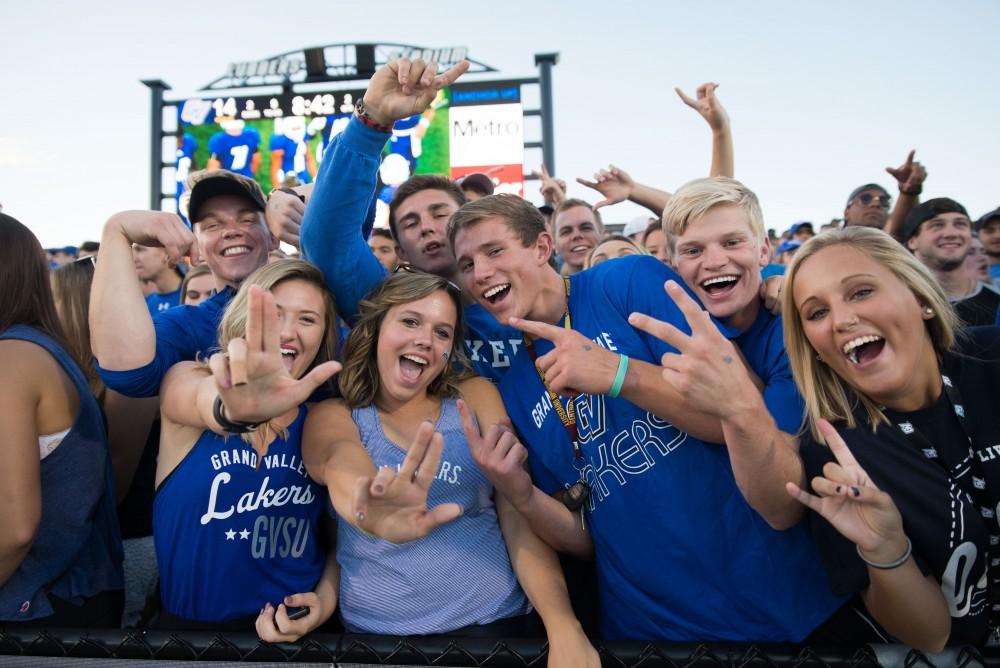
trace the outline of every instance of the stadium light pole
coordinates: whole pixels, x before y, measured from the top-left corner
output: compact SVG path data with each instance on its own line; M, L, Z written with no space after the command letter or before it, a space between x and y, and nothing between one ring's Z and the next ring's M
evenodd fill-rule
M160 79L149 79L140 81L151 90L151 102L152 106L151 123L151 155L150 210L159 211L162 206L161 184L163 160L162 152L163 138L163 112L164 92L170 90L170 86Z
M554 115L552 89L552 67L558 63L559 52L535 54L535 63L539 70L539 79L542 115L542 127L543 161L549 174L556 174L554 159L554 124L553 119Z

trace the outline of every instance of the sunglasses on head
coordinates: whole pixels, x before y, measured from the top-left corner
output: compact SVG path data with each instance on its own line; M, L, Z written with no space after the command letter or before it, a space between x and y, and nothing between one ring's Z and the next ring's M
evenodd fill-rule
M888 208L891 200L890 195L874 195L870 193L864 193L857 196L856 199L860 201L863 205L867 206L871 204L877 196L878 204L881 208Z
M399 263L391 273L396 274L402 271L403 272L411 274L426 275L434 275L414 268L412 265L404 263ZM462 292L460 286L449 280L445 280L449 290L454 292L455 295L460 296Z

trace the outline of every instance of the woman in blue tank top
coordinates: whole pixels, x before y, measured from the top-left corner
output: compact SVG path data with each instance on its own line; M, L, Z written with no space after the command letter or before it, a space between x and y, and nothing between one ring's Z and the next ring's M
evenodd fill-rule
M507 419L499 394L488 381L462 373L456 357L462 351L461 297L457 287L439 276L404 271L388 278L360 305L360 317L345 346L344 369L339 378L343 399L324 401L309 414L302 453L312 477L324 480L338 515L337 559L341 567L340 594L341 616L348 631L400 635L433 634L459 631L463 634L510 633L511 623L531 610L524 593L544 620L550 644L550 665L597 665L598 659L571 610L562 573L554 553L532 531L510 503L497 494L471 456L469 438L479 443L476 424L495 425Z
M161 626L172 628L256 629L264 640L288 642L326 622L336 607L337 565L321 529L326 502L324 487L310 479L301 458L301 434L308 396L336 372L336 313L318 269L299 260L282 260L260 268L246 280L225 311L219 327L219 346L227 352L214 354L207 364L189 361L172 367L161 388L162 431L156 478L153 525L164 612ZM304 617L295 619L289 608L304 609Z
M106 435L99 408L78 365L70 358L49 287L48 264L41 246L30 230L14 219L0 213L0 349L0 424L3 428L0 494L5 518L0 523L0 625L18 623L84 627L118 627L122 606L122 550L115 512L115 497Z

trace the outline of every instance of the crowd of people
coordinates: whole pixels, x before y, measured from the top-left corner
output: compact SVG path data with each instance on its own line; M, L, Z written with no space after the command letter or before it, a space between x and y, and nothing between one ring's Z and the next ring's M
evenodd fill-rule
M974 220L954 198L920 199L927 174L912 152L891 174L899 193L870 182L849 193L842 218L819 227L803 220L780 234L767 228L755 192L736 179L731 124L712 83L679 98L704 118L712 134L711 172L670 192L637 182L615 165L577 181L601 197L595 202L566 197L566 183L540 169L541 207L513 194L494 194L490 176L414 175L397 187L389 205L388 230L372 229L380 158L394 122L417 114L468 68L398 59L376 71L350 122L327 148L313 184L264 192L252 179L220 168L192 173L187 184L189 226L172 212L126 211L109 217L93 256L47 253L25 225L0 213L0 394L7 455L0 473L0 625L145 626L183 630L253 630L265 641L293 641L315 630L400 635L546 637L552 666L600 665L595 640L812 642L828 645L895 641L934 652L948 645L1000 643L1000 420L995 409L1000 390L1000 208ZM607 235L600 212L627 199L650 211ZM297 247L296 257L278 252L279 240Z

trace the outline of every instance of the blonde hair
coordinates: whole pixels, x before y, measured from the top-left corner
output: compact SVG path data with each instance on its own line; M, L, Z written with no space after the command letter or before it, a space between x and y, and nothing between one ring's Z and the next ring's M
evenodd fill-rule
M641 245L632 239L622 234L609 234L600 240L588 256L584 264L584 268L588 269L592 267L594 258L601 246L609 242L622 242L633 247L638 255L650 255L650 253Z
M82 259L61 266L51 273L51 282L57 313L65 332L67 351L83 371L92 394L102 405L107 390L98 373L91 348L91 342L89 326L89 299L95 267L94 260Z
M746 215L750 229L757 240L762 243L766 237L762 211L756 195L742 183L732 178L720 176L696 179L681 186L669 199L662 214L662 222L664 233L667 238L668 254L673 258L676 245L676 238L685 232L691 221L705 214L712 208L722 205L734 205L740 208Z
M229 303L224 312L218 328L218 343L221 350L226 350L230 341L236 338L245 336L247 322L250 286L257 286L270 291L280 284L292 280L301 280L317 288L322 296L324 307L324 333L317 354L304 373L324 362L336 359L338 347L338 338L337 316L333 298L326 286L321 271L306 261L294 259L283 259L260 267L244 280L237 293ZM243 441L251 442L253 434L242 434ZM275 428L282 438L287 438L287 431Z
M845 422L850 429L856 426L853 411L859 403L864 407L870 425L874 432L880 423L889 423L878 403L855 390L816 357L816 351L806 337L794 296L795 283L801 267L812 256L825 249L839 245L845 245L865 254L874 261L887 269L909 289L920 305L933 309L933 316L925 321L926 331L939 358L954 346L960 323L950 303L931 272L890 236L878 229L856 226L839 229L828 231L809 240L799 248L786 272L781 306L784 324L784 342L795 381L805 401L811 430L815 438L821 440L816 424L819 419Z
M365 299L359 303L359 318L348 337L344 347L344 366L338 377L342 397L349 407L356 408L371 405L377 397L381 382L377 361L377 348L381 327L387 313L392 307L420 300L438 291L445 291L455 306L456 318L450 358L441 374L427 386L428 395L438 397L453 397L459 394L457 383L471 375L462 348L464 339L462 317L463 312L460 291L446 279L436 275L404 269L388 277Z

